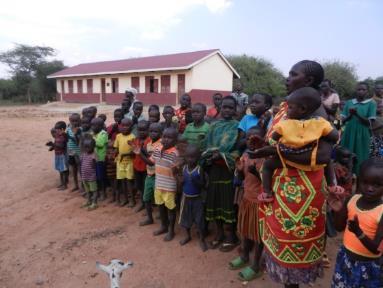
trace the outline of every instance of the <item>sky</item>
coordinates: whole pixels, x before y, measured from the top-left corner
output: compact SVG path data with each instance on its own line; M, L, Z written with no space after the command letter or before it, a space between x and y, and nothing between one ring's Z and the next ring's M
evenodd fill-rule
M293 64L300 60L307 59L320 61L337 60L353 63L361 80L367 77L375 78L383 75L383 39L382 35L383 23L383 1L379 0L196 0L112 0L105 1L93 0L75 0L55 1L37 0L31 1L13 0L4 2L0 14L0 51L11 50L15 43L49 46L57 50L55 58L63 61L65 65L70 66L87 62L91 62L219 48L226 55L246 54L267 59L286 75ZM4 65L0 65L0 77L8 77L7 69Z

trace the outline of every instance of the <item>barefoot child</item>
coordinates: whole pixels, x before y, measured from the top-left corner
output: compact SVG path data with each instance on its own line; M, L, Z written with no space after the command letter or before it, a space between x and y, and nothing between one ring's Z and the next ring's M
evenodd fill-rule
M153 217L152 215L154 198L155 180L155 168L154 163L150 160L154 151L161 148L161 140L162 128L159 123L152 123L149 128L149 132L150 140L141 150L140 154L142 159L146 162L146 169L147 175L145 179L143 199L147 215L146 219L140 222L139 225L142 226L153 224Z
M361 164L358 189L360 194L356 194L344 203L343 207L338 211L334 211L335 216L334 220L336 227L339 231L345 229L343 240L343 244L338 253L336 264L331 287L335 288L346 287L354 288L359 287L367 287L372 288L383 287L382 271L379 262L382 252L378 250L380 244L383 239L383 203L382 199L383 193L383 160L378 158L370 158Z
M144 186L146 175L146 164L140 155L141 148L145 146L151 140L148 136L149 132L149 122L145 120L140 120L137 125L137 136L134 140L133 143L135 155L133 162L134 171L135 175L135 188L134 198L137 191L140 196L141 202L140 206L137 208L136 213L144 209L143 195L144 191Z
M117 155L116 160L116 176L120 187L125 197L125 200L122 204L120 201L120 192L118 189L117 196L117 204L123 206L129 203L128 197L133 193L134 172L133 165L133 156L134 158L133 148L131 144L135 137L131 132L133 124L132 120L125 118L121 121L121 126L120 131L122 132L118 134L114 143L114 148L116 148ZM135 199L132 199L132 202L135 202Z
M202 188L204 187L205 181L204 173L202 167L197 163L199 162L201 153L199 147L195 145L190 144L186 147L185 156L186 163L183 168L183 173L181 182L183 189L183 196L181 204L180 221L181 226L185 229L186 237L180 241L181 246L187 244L191 239L191 228L194 222L196 224L200 239L199 238L199 243L202 250L204 253L208 248L205 241L204 230L204 207L202 197Z
M191 99L190 95L186 94L185 94L181 96L180 101L180 108L179 108L175 111L175 115L178 119L179 127L179 133L183 133L185 129L187 124L190 123L188 120L191 110Z
M247 149L237 163L236 167L240 178L243 179L244 189L244 194L239 206L238 223L237 229L241 239L241 251L240 256L232 260L229 264L229 269L234 270L244 268L238 274L238 278L242 281L250 281L261 276L262 272L260 265L260 260L263 248L263 244L260 240L258 226L258 215L259 203L257 198L262 190L262 184L259 171L262 163L262 159L253 159L251 155L247 151L253 151L263 146L264 130L256 126L247 130L246 135L246 139ZM254 249L254 259L252 264L247 266L250 259L250 254L253 247Z
M63 121L58 121L55 125L55 136L54 143L52 143L52 147L54 147L55 155L55 169L59 172L60 176L60 184L57 188L60 190L66 190L68 182L68 170L66 150L67 150L67 136L65 132L66 128L66 123Z
M153 104L149 106L148 111L148 119L150 123L158 123L160 120L160 113L159 106L155 104Z
M331 125L328 121L321 117L313 117L313 113L321 106L321 99L318 91L310 87L305 87L296 90L287 98L288 108L287 115L288 119L279 123L275 126L272 138L274 141L278 141L277 149L287 151L290 153L300 153L307 148L313 148L311 165L303 167L301 164L283 160L282 158L275 156L269 159L265 160L262 172L262 176L264 193L259 195L259 200L263 202L269 202L273 201L272 189L271 184L274 170L278 168L282 168L285 162L287 165L307 171L314 171L323 167L316 165L316 156L318 142L321 137L324 137L335 144L338 139L338 132Z
M96 156L94 152L95 144L95 140L92 138L85 138L82 143L83 151L80 157L81 167L81 177L82 181L87 197L87 202L82 205L82 208L86 208L89 210L93 210L98 207L97 202L97 196L96 165Z
M155 172L156 176L155 181L155 191L154 196L155 200L155 204L159 205L159 208L161 220L161 227L153 233L155 236L167 233L163 241L171 241L174 237L174 227L176 219L176 205L175 201L177 189L177 182L175 177L173 174L173 168L176 164L178 159L178 152L175 146L177 141L178 133L176 129L172 128L168 128L164 130L161 141L162 145L155 150L152 157L155 167Z
M107 147L108 140L108 136L107 131L103 130L104 122L101 118L97 117L91 121L91 128L93 133L93 137L95 141L95 150L97 162L96 165L96 170L98 193L100 197L100 201L105 200L106 196L106 176L105 159Z
M71 191L75 191L79 189L78 180L78 172L80 164L80 142L81 132L80 123L81 119L79 113L72 113L69 118L70 125L68 125L66 132L68 139L67 147L68 159L68 163L72 168L74 187Z

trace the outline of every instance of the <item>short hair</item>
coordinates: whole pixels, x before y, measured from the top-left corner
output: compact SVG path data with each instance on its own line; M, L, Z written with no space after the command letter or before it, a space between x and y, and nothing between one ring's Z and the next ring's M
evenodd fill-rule
M264 103L268 105L270 107L272 107L273 103L273 98L270 94L264 93L256 93L251 96L254 97L256 95L261 95L263 97L264 101Z
M372 157L362 162L362 163L360 166L360 174L361 174L367 170L367 169L372 167L374 168L383 169L383 158L376 157Z
M143 102L139 101L137 101L133 103L133 110L134 108L134 107L138 105L142 105L143 107Z
M321 98L319 92L315 89L311 87L303 87L296 90L289 95L289 98L295 97L298 102L306 105L309 113L313 112L318 109L321 105Z
M55 129L63 129L65 130L67 126L65 122L63 121L59 121L55 123Z
M173 110L173 113L175 109L171 106L170 105L166 105L165 107L164 105L163 111L165 111L165 109L169 109Z
M324 77L324 70L323 68L318 62L310 60L303 60L301 61L300 61L293 66L298 65L299 65L303 67L303 72L306 76L310 76L313 77L313 82L311 86L311 87L315 89L319 89L319 84L323 81Z
M145 125L148 129L150 125L150 122L146 120L140 120L139 122L138 120L137 127L140 125Z
M100 118L105 122L107 118L106 114L100 114L99 113L98 118Z
M198 106L202 108L203 112L205 112L206 114L207 109L205 104L198 102L192 105L194 106Z
M224 100L230 100L234 102L235 103L235 107L237 107L238 104L236 99L231 95L226 95L228 96L224 96L222 99L222 103Z
M152 111L150 110L155 110L159 111L160 109L158 105L156 104L151 104L148 109L148 112Z
M121 108L118 108L114 110L114 114L119 113L121 113L122 115L123 112Z
M213 98L215 96L220 96L222 99L223 95L219 92L217 92L213 94Z
M252 126L252 127L248 129L246 133L249 133L250 131L259 132L259 134L263 137L266 133L265 129L264 129L261 127L257 125L256 126Z
M367 88L368 91L370 87L368 82L362 81L361 81L357 83L357 86L361 85L365 85Z

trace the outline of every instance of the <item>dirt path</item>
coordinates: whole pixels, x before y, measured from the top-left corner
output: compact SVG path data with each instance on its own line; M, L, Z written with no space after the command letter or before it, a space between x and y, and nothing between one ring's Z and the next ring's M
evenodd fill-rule
M178 227L175 240L167 244L160 238L152 236L152 231L157 228L157 224L142 228L137 225L142 218L141 214L135 214L130 208L119 208L103 202L97 210L90 212L80 209L83 199L79 194L67 191L57 191L58 176L53 167L53 154L48 152L44 143L50 139L49 131L56 121L66 119L65 112L54 112L33 107L0 107L0 157L1 161L0 168L0 287L55 287L108 287L109 283L106 274L96 270L95 261L106 263L115 258L134 261L134 269L125 271L122 280L122 287L244 287L282 287L269 281L267 277L244 285L236 279L236 272L227 270L227 263L236 256L236 252L224 253L212 250L202 253L195 240L183 248L178 243L182 234ZM328 247L330 259L334 260L339 240L329 240ZM332 269L326 271L325 278L315 284L315 287L329 287Z

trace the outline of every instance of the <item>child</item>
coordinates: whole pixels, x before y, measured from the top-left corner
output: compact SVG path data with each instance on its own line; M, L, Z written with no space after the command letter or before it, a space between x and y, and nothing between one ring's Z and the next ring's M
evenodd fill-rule
M104 123L102 119L96 116L91 122L91 128L93 133L93 137L95 141L95 147L96 161L97 159L96 166L96 170L97 182L98 192L100 197L100 201L105 200L106 196L106 176L105 159L107 147L108 140L108 136L107 132L103 129Z
M89 106L87 112L88 112L87 115L90 119L91 120L95 118L97 114L97 107L95 106Z
M371 123L371 130L372 134L371 139L370 150L369 157L378 157L383 158L383 123L382 118L377 119Z
M114 203L116 200L116 188L117 190L116 172L115 151L113 147L114 142L110 139L107 146L106 158L105 156L106 172L106 176L108 181L109 181L112 191L112 198L110 202L110 203Z
M134 151L136 155L133 161L134 172L135 176L135 191L139 191L141 200L141 206L135 211L138 212L144 209L143 195L144 191L144 186L146 175L146 164L139 154L140 154L142 147L146 146L150 139L148 136L149 132L149 122L145 120L140 120L137 125L137 137L133 140ZM133 197L135 198L135 193L134 193Z
M81 128L82 134L89 133L91 128L91 118L90 118L86 116L85 116L81 118Z
M181 96L180 101L180 108L179 108L175 111L175 115L178 119L179 127L179 133L183 133L185 129L187 124L191 122L187 121L188 114L190 114L191 110L191 99L190 95L186 94L185 94Z
M336 177L337 184L343 188L348 196L352 195L352 188L353 184L352 173L353 164L355 161L355 155L345 148L338 145L335 149L335 155L334 170Z
M162 145L153 152L152 158L155 165L155 172L156 176L155 181L155 191L154 196L155 200L155 204L159 205L160 216L161 220L161 225L160 229L153 232L155 236L162 234L167 233L163 241L171 241L174 237L174 227L176 219L176 205L175 201L177 189L177 182L172 169L177 162L178 152L175 146L177 141L178 133L176 129L172 128L168 128L164 130L161 141Z
M209 122L216 120L218 117L220 112L220 108L222 101L222 97L224 96L220 93L215 93L213 96L213 107L209 108L207 112L207 117Z
M125 197L125 200L122 204L120 201L120 192L121 191L117 190L117 204L123 206L129 203L128 195L132 195L133 191L134 172L133 165L133 159L134 155L133 150L132 143L135 138L135 136L131 133L133 124L132 119L124 118L121 122L121 126L120 131L122 132L118 134L114 143L114 148L116 148L117 155L116 160L116 176L117 180L120 184L121 189ZM132 203L134 203L136 199L132 199Z
M128 118L128 117L132 103L129 98L124 98L121 104L121 108L123 115L124 118Z
M206 215L205 219L208 221L215 221L217 228L216 234L214 239L210 244L212 249L218 248L221 244L220 251L224 252L228 252L235 248L238 243L235 231L236 214L234 207L234 191L233 182L235 162L239 155L237 148L238 126L238 121L233 119L236 109L237 104L235 98L231 96L227 96L223 98L221 108L221 119L211 124L211 127L207 136L206 150L202 155L202 162L206 171L208 171L209 178L207 195L206 200ZM229 225L228 229L229 234L225 235L224 223Z
M59 172L60 176L60 184L57 188L60 190L66 190L68 182L68 174L67 157L66 153L67 145L67 136L65 132L66 127L66 123L63 121L58 121L55 125L55 134L54 143L51 142L47 143L50 146L54 147L55 155L55 169Z
M148 119L150 123L156 123L160 121L160 110L158 105L154 104L153 104L149 106L148 111Z
M229 269L233 270L240 269L247 265L250 259L250 254L253 246L254 248L254 261L252 265L246 267L239 272L238 276L241 281L250 281L263 275L260 265L260 259L262 254L263 246L259 236L258 223L258 214L259 204L257 198L262 190L262 184L259 172L262 162L260 159L253 159L246 150L237 163L236 168L241 179L244 179L244 194L240 203L239 209L237 229L242 241L241 242L242 247L240 256L232 260L229 264ZM263 146L264 130L256 126L247 130L246 135L246 142L248 151L253 151Z
M143 104L141 101L137 101L133 103L133 108L131 112L129 112L126 118L128 118L132 120L134 125L137 125L138 122L145 119L144 115L142 114L143 110Z
M103 126L103 130L107 131L105 130L107 130L106 126L105 122L106 124L107 116L104 114L99 114L97 117L103 120L104 125Z
M153 224L153 220L152 211L153 210L152 205L154 200L155 180L155 167L153 162L147 159L152 159L151 157L153 153L156 149L160 149L161 145L161 140L162 128L159 123L152 123L149 128L149 132L150 140L141 150L140 156L146 163L146 169L147 175L145 179L144 189L143 200L145 206L147 217L145 220L140 222L139 225L142 226Z
M72 113L69 118L70 125L68 125L66 132L68 138L67 149L68 159L68 163L72 168L74 187L71 191L75 191L79 189L78 180L78 169L80 165L80 147L79 143L80 143L81 132L80 123L81 119L79 113Z
M162 122L160 122L163 131L167 128L175 128L178 132L178 123L175 121L174 121L176 117L175 116L175 112L173 107L171 106L164 106L162 115L164 119L164 121Z
M369 85L365 82L361 82L357 84L356 91L356 98L347 101L341 115L342 122L345 126L344 133L342 133L341 145L349 150L357 156L356 164L353 168L353 172L358 176L360 164L369 157L369 151L371 138L370 126L376 117L376 103L371 97L370 99L368 93Z
M273 141L278 141L278 151L283 149L292 153L298 153L308 147L313 148L311 165L307 167L298 163L294 163L275 156L269 159L265 160L263 167L262 176L264 193L261 193L258 200L262 202L269 202L273 201L272 188L271 186L273 171L278 168L282 168L285 164L306 171L312 171L322 168L323 166L316 165L316 154L319 138L324 137L335 144L338 139L338 132L331 125L328 121L321 117L312 118L312 114L321 106L321 99L318 91L310 87L305 87L296 90L288 97L287 101L288 105L287 120L281 122L274 127L275 131L272 136Z
M82 208L87 208L89 211L98 208L97 202L97 198L96 163L96 156L94 152L95 144L95 140L92 138L85 138L82 144L83 150L80 157L81 167L81 176L84 188L87 195L87 202L82 205Z
M382 176L383 170L383 160L378 158L370 158L362 163L360 171L360 176L358 188L358 193L345 202L342 208L335 212L334 223L339 232L345 229L343 240L343 244L338 253L331 287L348 287L352 288L361 287L383 287L382 271L378 261L382 254L378 249L379 245L383 239L383 180Z
M191 239L191 228L194 222L196 224L199 234L200 239L199 243L202 250L204 253L208 248L205 241L204 230L204 207L202 197L202 188L204 187L205 179L202 167L198 165L201 153L199 146L189 144L186 149L185 156L186 163L183 168L183 173L181 181L183 189L183 195L180 216L181 217L180 221L181 225L186 231L186 237L180 241L180 245L186 245Z
M201 103L197 103L193 105L191 112L192 112L193 123L188 124L183 134L183 138L190 144L197 145L200 149L200 151L204 151L205 147L206 136L209 130L210 125L205 121L206 110L206 106Z
M121 120L123 119L123 113L122 109L118 108L114 110L114 119L115 123L111 124L107 127L108 138L113 141L115 140L116 136L119 132L119 128L121 124Z
M272 105L272 99L271 95L263 93L258 93L249 97L249 106L251 113L250 115L246 115L242 118L238 127L240 134L240 138L244 137L248 129L257 125L259 121L266 111L270 109Z

